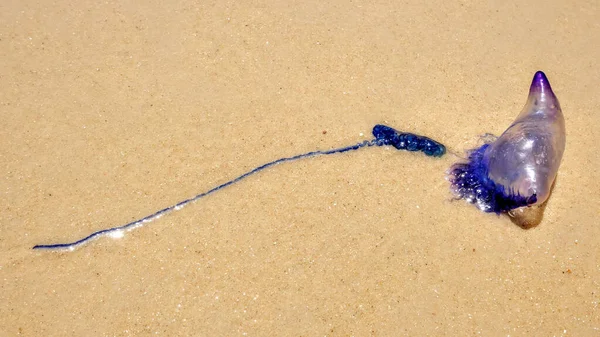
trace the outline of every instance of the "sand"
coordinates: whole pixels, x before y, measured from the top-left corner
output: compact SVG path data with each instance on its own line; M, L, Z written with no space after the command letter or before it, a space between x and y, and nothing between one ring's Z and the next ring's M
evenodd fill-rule
M0 336L50 336L592 336L600 335L600 242L599 107L600 14L596 1L464 2L372 1L115 2L24 1L0 3L0 168ZM514 225L508 217L485 214L463 201L453 201L444 172L486 133L500 134L520 112L535 70L546 73L563 107L568 140L558 178L541 225L526 231ZM278 165L127 234L121 239L103 238L72 252L33 251L32 245L76 240L96 230L121 225L209 189L270 160L319 149L324 150L368 140L376 122L428 136L446 143L451 153L440 159L381 147Z

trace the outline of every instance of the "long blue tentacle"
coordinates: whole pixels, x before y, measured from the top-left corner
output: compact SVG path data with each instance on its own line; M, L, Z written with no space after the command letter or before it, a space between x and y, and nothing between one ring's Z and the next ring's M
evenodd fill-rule
M308 152L303 154L278 159L267 163L253 169L237 177L207 191L168 207L162 209L152 214L124 225L100 230L92 233L87 236L76 241L66 243L46 244L35 245L32 249L63 250L72 250L102 236L115 235L137 228L162 216L175 210L178 210L191 203L231 185L236 183L245 178L280 163L288 162L310 157L334 154L357 150L364 147L377 146L393 146L400 150L417 151L421 151L429 156L437 157L442 156L445 152L445 147L441 144L426 137L407 133L401 133L388 126L380 125L376 125L373 130L373 134L375 139L344 147L321 151L321 150Z

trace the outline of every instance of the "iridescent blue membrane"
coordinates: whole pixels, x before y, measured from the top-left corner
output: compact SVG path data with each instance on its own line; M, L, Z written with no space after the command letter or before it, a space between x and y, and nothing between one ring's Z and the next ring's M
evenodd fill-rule
M494 141L468 152L468 161L454 165L450 170L449 178L453 192L459 198L474 204L483 211L500 213L526 206L541 206L548 198L559 167L565 147L565 127L564 118L558 101L545 74L539 70L533 77L526 103L522 111L504 133Z

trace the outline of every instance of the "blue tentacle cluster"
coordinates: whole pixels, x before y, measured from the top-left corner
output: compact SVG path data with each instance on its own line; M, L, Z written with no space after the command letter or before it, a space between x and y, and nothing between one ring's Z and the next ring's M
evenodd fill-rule
M390 145L400 150L415 151L420 151L429 156L436 157L440 157L445 154L446 150L444 145L427 137L413 134L411 133L401 133L390 127L383 125L376 125L373 129L373 134L377 141L384 145Z
M484 160L484 152L491 144L483 144L485 145L471 151L467 162L454 164L451 168L449 174L449 178L454 192L458 199L464 199L468 202L474 204L482 211L500 213L509 211L516 208L534 204L537 200L536 194L526 197L520 195L514 191L508 191L501 185L496 183L488 177L488 166Z

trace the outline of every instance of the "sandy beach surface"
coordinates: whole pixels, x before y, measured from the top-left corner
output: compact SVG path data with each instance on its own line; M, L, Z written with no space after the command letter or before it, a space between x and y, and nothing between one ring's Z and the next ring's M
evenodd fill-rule
M597 1L319 1L123 1L23 1L0 2L0 336L600 336L600 155L600 94L600 13ZM541 225L529 230L520 229L505 216L484 213L463 201L453 201L444 173L487 133L501 134L524 105L531 79L536 70L545 71L561 103L566 120L567 142L562 165ZM431 137L446 144L450 152L441 159L379 147L277 165L117 238L103 237L72 252L32 251L33 245L74 241L100 229L122 225L210 189L268 161L315 150L326 150L371 139L371 128L378 123Z

